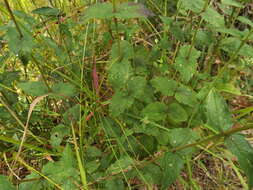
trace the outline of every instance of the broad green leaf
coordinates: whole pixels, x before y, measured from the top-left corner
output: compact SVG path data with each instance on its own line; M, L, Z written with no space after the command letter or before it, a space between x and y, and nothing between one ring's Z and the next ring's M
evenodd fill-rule
M196 45L199 46L210 46L213 42L214 44L215 40L214 36L211 31L198 30L197 34L196 35Z
M73 153L69 144L67 144L62 154L62 156L60 160L56 162L50 162L44 165L42 171L42 173L53 180L57 183L64 189L71 189L76 190L80 189L76 186L76 183L79 183L79 177L78 170L74 167L76 167L76 162L74 158Z
M222 0L221 3L225 5L234 6L234 7L243 8L244 6L244 5L235 0Z
M179 154L175 153L167 152L161 159L160 161L162 169L164 170L163 175L161 180L162 188L160 189L164 190L168 189L169 186L179 177L180 173L184 166L185 161L184 160Z
M217 28L216 31L222 33L231 35L235 37L242 38L244 35L245 34L241 31L237 29L231 28Z
M225 144L232 153L237 157L239 164L241 168L244 172L247 177L248 181L249 189L252 189L253 187L253 148L244 137L244 136L240 134L236 134L229 137L225 140Z
M168 108L168 114L169 118L176 122L182 122L186 121L188 117L187 113L181 105L177 103L173 103L169 105Z
M156 184L156 185L161 183L161 179L162 179L163 172L160 167L152 163L144 167L141 171L145 180L144 182L148 182L150 184Z
M209 93L206 99L205 106L206 110L207 124L214 129L218 131L223 131L229 129L233 124L232 120L232 116L228 109L228 107L225 101L221 95L214 89L212 89Z
M122 179L118 179L116 178L112 180L106 180L105 185L105 190L125 190L125 188L124 183Z
M153 16L153 13L146 8L145 9L144 5L136 3L124 3L118 4L116 8L116 12L114 12L112 3L96 3L88 8L85 12L85 17L89 19L91 18L102 19L110 19L114 17L116 18L123 19L140 18L144 18L148 16Z
M0 175L0 185L1 189L6 190L16 190L16 189L9 181L7 177L7 176Z
M198 103L197 98L197 96L195 92L186 86L182 85L177 89L175 96L176 100L181 103L191 107L195 107Z
M28 33L22 30L22 37L21 39L20 35L15 27L9 26L11 27L8 27L5 38L7 40L9 48L15 55L19 54L21 51L25 54L27 53L31 53L32 49L35 47L35 43L33 37Z
M85 156L86 155L88 156L86 157L92 158L96 158L101 156L102 154L101 150L94 146L88 146L86 150Z
M77 122L79 120L80 114L79 116L80 110L80 106L81 105L77 104L76 105L68 109L63 115L63 117L66 123L75 122Z
M91 160L93 161L89 161L85 163L85 168L88 174L92 174L93 173L99 168L100 164L99 160Z
M60 10L56 8L46 7L40 7L42 8L38 8L32 11L33 14L36 14L46 16L56 16L60 14Z
M227 52L232 54L237 53L240 55L244 56L253 57L253 49L251 45L245 44L241 47L242 41L240 39L233 37L229 37L224 39L221 41L221 49ZM238 50L240 51L238 52L237 52ZM240 48L240 50L238 49Z
M175 128L177 129L172 129L170 133L168 135L169 141L172 147L177 147L193 143L199 138L197 133L192 130L193 129L185 128ZM185 155L187 155L192 154L195 149L196 148L188 148L180 151L178 152Z
M237 19L238 20L241 22L250 26L253 27L253 22L244 16L238 16Z
M241 95L240 89L237 88L233 85L235 84L229 83L224 83L226 84L222 83L218 83L216 87L217 90L223 92L232 93L230 94L239 95L237 96Z
M109 109L110 113L114 116L118 116L123 113L126 109L130 108L134 102L134 98L129 96L124 92L120 91L116 91L116 92L113 96L110 102Z
M178 87L178 85L176 81L168 79L169 78L163 77L157 77L151 80L152 87L153 86L157 91L161 92L164 95L168 96L172 96L174 95L176 90Z
M127 83L127 90L128 96L130 96L136 98L140 98L144 96L145 95L144 92L146 85L146 79L143 77L138 76L130 78L128 82Z
M52 129L51 133L50 142L53 147L58 147L61 143L64 137L70 134L70 128L67 126L60 124L58 125Z
M189 10L193 11L193 12L197 13L201 12L204 7L205 3L205 1L203 0L195 0L191 1L187 0L180 0L182 1L178 1L178 6L177 4L178 9Z
M32 180L32 179L40 178L40 175L36 173L33 173L32 171L32 173L26 176L25 179L29 181L27 181L23 182L18 186L18 190L28 190L26 189L33 190L42 190L46 188L47 188L47 185L50 189L50 186L45 183L47 182L41 179L42 180ZM31 181L28 180L30 180L31 178Z
M198 52L193 46L192 49L190 45L185 45L180 48L180 49L176 59L175 62L174 66L177 71L179 71L180 75L182 79L185 83L188 83L189 81L193 76L196 72L197 66L197 59L199 58L200 54L199 50Z
M147 119L153 121L157 121L164 120L166 116L166 114L167 108L165 104L158 102L153 102L155 103L151 103L146 106L142 111L142 115Z
M101 120L101 126L104 130L107 136L110 137L118 138L119 137L122 135L120 127L115 121L110 118L106 117L103 117Z
M123 60L124 58L125 60L128 59L133 58L134 54L134 51L132 46L128 41L124 40L123 40L118 44L118 42L114 43L112 47L111 53L111 57L112 61L118 60L119 59ZM119 46L117 46L120 44L120 49L119 51Z
M129 61L125 60L124 60L121 62L112 63L109 69L109 80L113 87L117 89L122 88L123 88L127 81L129 80L133 73L132 72L132 67Z
M57 83L52 86L52 89L53 93L54 93L65 96L74 96L76 94L76 90L75 86L69 83L67 83L59 82L61 83Z
M225 26L225 24L224 17L215 10L214 8L208 7L205 12L201 14L202 18L207 22L211 24L212 26L217 27L215 28L221 27L221 28Z
M48 89L44 82L38 81L28 81L30 82L26 82L18 83L17 87L21 89L27 94L33 96L39 96L44 95L48 93Z
M106 171L108 174L121 172L122 171L132 166L132 164L134 164L132 159L128 156L122 156L124 157L120 158L114 162L114 163L110 165L108 169Z

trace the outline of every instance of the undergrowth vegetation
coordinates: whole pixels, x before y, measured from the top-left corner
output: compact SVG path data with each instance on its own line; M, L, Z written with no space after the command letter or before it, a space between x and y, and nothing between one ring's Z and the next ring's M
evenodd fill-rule
M253 17L252 2L248 0L142 0L128 1L114 0L110 1L80 0L4 0L0 2L0 186L0 190L46 190L59 189L63 190L94 189L116 190L133 189L143 190L192 189L253 189L253 155L252 140L253 82Z

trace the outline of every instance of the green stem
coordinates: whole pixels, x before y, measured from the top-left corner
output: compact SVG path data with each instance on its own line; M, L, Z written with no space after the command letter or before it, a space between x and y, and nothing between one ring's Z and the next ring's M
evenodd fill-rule
M23 35L19 26L17 22L11 9L9 4L8 0L4 0L4 2L11 17L11 18L13 21L15 25L20 36L21 39L23 36Z

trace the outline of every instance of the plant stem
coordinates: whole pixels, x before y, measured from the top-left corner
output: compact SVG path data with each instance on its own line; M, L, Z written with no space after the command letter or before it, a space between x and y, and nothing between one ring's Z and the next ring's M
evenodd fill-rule
M23 36L23 35L19 26L17 22L11 9L9 4L8 0L4 0L4 2L11 17L11 18L13 21L15 25L20 36L21 39Z

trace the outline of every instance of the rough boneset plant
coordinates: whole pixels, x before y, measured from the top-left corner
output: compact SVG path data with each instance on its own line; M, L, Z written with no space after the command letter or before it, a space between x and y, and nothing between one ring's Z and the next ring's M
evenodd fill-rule
M252 115L253 108L252 93L253 22L251 20L250 1L228 0L215 1L205 0L180 0L136 1L88 2L79 0L69 1L14 1L4 0L0 5L1 14L0 25L0 139L1 157L0 164L4 166L0 176L0 189L36 190L53 189L73 190L78 189L165 189L206 189L226 188L227 183L234 189L253 189L253 149L251 143L252 133L245 136L245 132L253 128ZM215 183L205 184L200 179L197 169L216 171L212 173ZM233 105L235 98L244 100L240 105ZM216 178L215 172L221 170L221 179ZM221 168L215 168L215 162L223 163ZM236 182L228 181L236 178ZM223 169L229 165L229 170ZM22 166L22 172L17 171Z

